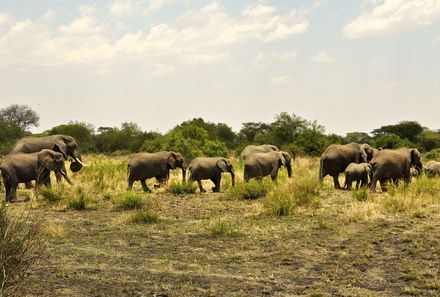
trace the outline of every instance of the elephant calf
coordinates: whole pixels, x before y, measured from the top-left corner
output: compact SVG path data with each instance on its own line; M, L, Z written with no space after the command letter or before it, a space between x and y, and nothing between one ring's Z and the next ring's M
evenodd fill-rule
M150 153L139 153L135 154L130 158L128 166L128 187L131 191L134 181L140 181L145 192L151 192L146 183L146 180L154 177L163 184L168 180L170 169L174 169L178 167L182 169L182 180L185 181L186 170L184 164L184 159L180 153L169 151L162 151L164 152Z
M432 177L436 176L440 176L440 162L436 161L430 161L423 166L428 176Z
M371 165L368 163L359 163L361 164L354 163L350 163L345 170L345 184L344 188L348 190L351 190L352 186L352 184L355 180L356 184L356 189L359 189L359 185L364 187L368 185L368 180L371 173Z
M228 172L231 174L232 182L232 186L236 185L235 184L235 174L234 169L232 164L229 160L222 157L198 157L193 160L190 164L188 168L190 172L190 181L197 181L200 192L206 192L202 186L201 181L202 180L210 179L214 183L214 187L212 189L213 192L219 192L220 190L221 176L222 172Z
M272 151L274 152L260 153L256 153L249 155L245 162L244 167L244 180L248 181L252 178L261 178L270 175L273 181L277 180L278 171L281 166L285 166L287 169L289 179L291 176L291 156L287 152L281 151Z
M5 156L0 165L0 171L1 171L6 192L5 201L10 202L16 201L16 190L19 183L23 183L30 182L35 180L37 186L44 184L48 186L50 185L50 172L53 171L60 174L71 184L71 182L67 176L64 163L64 158L62 154L48 149L45 149L40 152L27 154L23 153L13 153Z

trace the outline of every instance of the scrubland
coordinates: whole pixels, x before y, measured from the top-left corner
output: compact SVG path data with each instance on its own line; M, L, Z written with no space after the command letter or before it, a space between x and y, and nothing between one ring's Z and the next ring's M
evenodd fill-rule
M30 296L334 296L440 296L440 179L430 179L424 176L413 180L409 186L391 186L387 193L371 193L367 190L337 191L332 188L332 181L328 176L323 185L318 184L318 159L298 157L293 167L293 177L288 179L285 170L281 170L278 182L274 183L268 178L243 184L242 164L236 160L237 185L232 189L229 174L224 174L220 193L211 193L209 180L203 184L208 193L198 193L195 184L180 183L180 171L174 171L167 186L155 190L151 194L143 193L140 184L136 182L133 191L127 191L127 158L90 155L83 158L90 165L77 173L68 172L75 186L64 183L37 191L21 189L18 194L23 202L7 205L8 212L13 215L26 215L31 220L40 222L44 253L30 275L23 295Z

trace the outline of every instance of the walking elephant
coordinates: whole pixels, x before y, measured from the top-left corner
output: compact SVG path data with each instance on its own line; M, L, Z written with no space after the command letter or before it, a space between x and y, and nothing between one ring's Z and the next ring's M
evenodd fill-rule
M366 187L368 184L369 177L371 172L371 165L368 163L359 163L361 164L354 163L350 163L345 170L345 183L344 188L348 190L351 190L352 186L352 184L355 180L356 184L356 189L359 189L359 186Z
M244 179L246 182L253 178L257 178L258 179L270 175L273 181L277 180L278 172L281 166L285 166L287 169L288 176L290 179L292 173L291 162L291 156L287 152L281 151L271 151L273 152L259 153L254 153L249 156L245 161L244 168Z
M440 176L440 162L436 161L428 161L423 167L428 176L432 177L436 176Z
M344 172L347 167L350 163L366 163L370 161L373 157L374 151L372 147L367 144L350 143L348 144L333 144L327 147L325 151L322 153L320 161L320 167L319 178L321 182L328 175L332 176L334 183L334 187L337 189L341 189L341 187L338 179L339 175Z
M385 149L378 152L370 162L372 169L372 178L370 190L375 192L377 181L380 182L382 190L387 191L386 184L391 180L397 183L401 179L405 180L405 184L409 183L411 179L411 167L413 166L417 171L421 172L423 166L421 162L421 155L417 149L402 148L394 150Z
M78 172L84 166L77 142L73 137L66 135L50 135L52 136L36 137L32 136L23 138L17 142L11 152L12 153L31 153L38 152L44 149L49 149L61 153L66 161L70 157L74 160L70 165L70 169L74 172ZM57 182L61 182L61 175L58 173L56 173ZM29 187L29 183L27 183L27 187Z
M198 157L192 160L188 168L190 174L189 181L197 181L200 192L206 192L202 186L201 180L210 179L214 183L214 187L212 189L213 192L220 192L220 187L222 172L228 172L231 174L232 182L232 186L236 185L235 184L235 174L234 169L232 163L228 159L221 157Z
M241 158L245 159L250 155L254 153L262 153L275 151L279 151L278 147L277 147L274 145L266 144L262 144L264 145L249 145L244 148L240 155Z
M40 152L27 154L23 153L13 153L5 156L0 165L0 171L1 171L6 192L6 202L12 202L16 200L16 190L19 183L35 181L37 186L44 184L50 187L50 172L53 171L63 176L69 184L72 184L66 173L63 154L47 149L45 149Z
M134 181L140 181L145 192L151 192L146 183L146 180L154 177L163 184L169 178L169 169L182 168L182 180L185 181L186 169L185 170L184 160L181 154L171 151L162 151L164 152L150 153L138 153L133 155L130 159L128 165L128 187L131 191Z

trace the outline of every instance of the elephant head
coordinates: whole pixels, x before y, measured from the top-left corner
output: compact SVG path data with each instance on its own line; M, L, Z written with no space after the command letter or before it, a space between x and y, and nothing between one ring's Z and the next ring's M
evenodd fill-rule
M410 153L411 159L411 165L415 167L415 168L418 172L422 172L423 168L423 166L421 162L421 156L420 152L416 149L411 149Z
M55 142L55 144L53 150L61 153L66 161L69 156L73 158L74 162L71 163L70 167L73 172L76 172L80 170L84 165L82 161L81 155L79 151L79 147L77 143L73 137L65 135L59 135L59 137Z
M37 175L36 180L37 184L41 184L45 182L45 180L48 176L51 170L52 171L58 172L65 177L68 182L71 183L67 176L65 171L64 160L64 156L60 153L47 149L43 149L37 156L38 160L37 165Z
M360 161L360 162L365 163L369 162L373 157L373 156L375 153L375 151L369 144L365 143L363 144L361 144Z
M365 169L366 173L370 176L370 175L372 171L372 165L370 163L366 163L365 165Z
M281 164L281 165L286 167L287 169L288 177L291 178L292 171L291 164L291 158L290 154L284 151L280 151L278 155L279 155L279 161Z
M168 154L168 158L167 163L170 169L181 168L182 170L182 181L185 181L186 177L186 167L184 163L184 160L181 154L171 151Z
M235 186L235 172L232 163L228 160L224 158L220 158L217 162L217 167L223 172L228 172L231 174L232 186Z

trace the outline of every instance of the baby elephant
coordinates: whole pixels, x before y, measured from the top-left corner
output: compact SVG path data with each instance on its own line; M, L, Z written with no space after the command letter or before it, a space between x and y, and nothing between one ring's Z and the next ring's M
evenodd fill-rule
M229 160L222 157L197 157L191 162L189 166L190 176L189 181L197 181L200 192L206 192L202 186L201 181L202 180L210 179L214 183L214 187L212 189L213 192L219 192L220 190L221 176L222 172L228 172L231 174L232 182L232 186L236 185L235 184L235 174L234 169L232 164Z
M440 176L440 162L436 161L430 161L423 166L423 167L427 174L427 175L431 177Z
M13 153L5 156L0 166L0 171L1 171L6 192L6 202L12 202L16 201L16 190L19 183L25 183L35 181L37 186L44 184L50 187L50 172L53 171L57 174L61 174L69 184L72 184L68 177L67 178L64 162L64 158L62 154L48 149L45 149L39 152L27 154L25 153Z
M356 189L358 189L360 185L363 186L367 186L368 184L368 180L371 173L372 168L370 164L368 163L362 163L358 164L356 163L350 163L345 170L345 184L344 188L348 190L351 190L353 181L356 181Z

